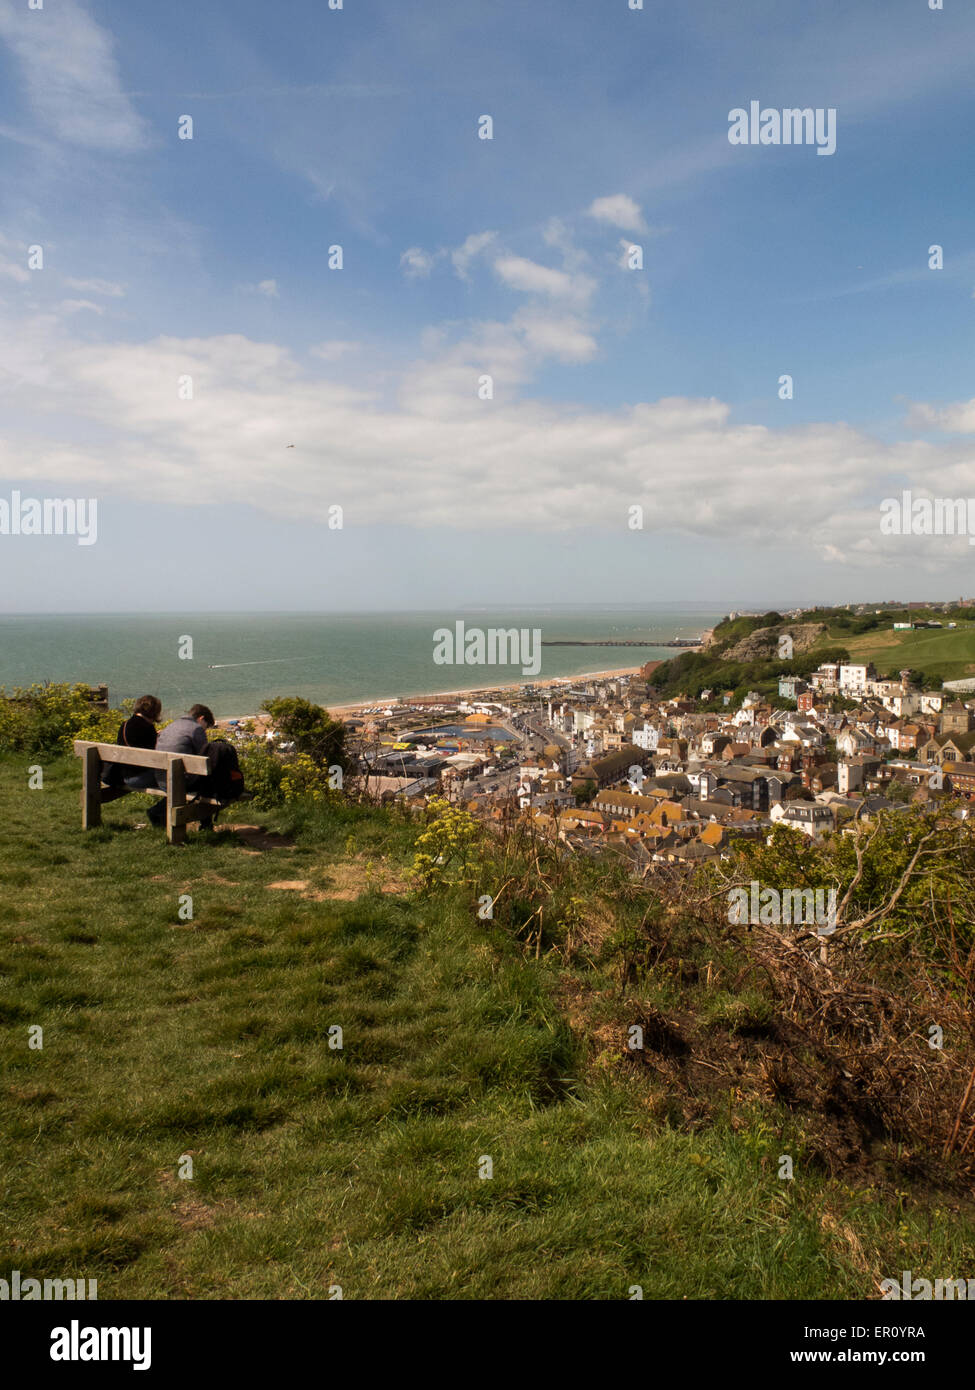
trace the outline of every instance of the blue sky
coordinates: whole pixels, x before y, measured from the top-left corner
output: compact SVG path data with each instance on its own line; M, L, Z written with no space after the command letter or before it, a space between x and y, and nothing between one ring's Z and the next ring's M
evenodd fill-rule
M3 611L282 607L424 607L445 602L703 601L740 605L970 592L966 538L881 536L879 501L906 488L945 498L972 494L972 324L975 284L970 147L974 13L959 1L889 0L883 5L703 2L629 10L626 0L460 0L258 3L134 5L75 0L0 0L0 397L0 494L98 499L98 543L81 548L68 536L0 536L0 607ZM765 107L836 108L837 149L729 144L729 111L755 100ZM944 269L928 269L929 245L944 246ZM27 269L29 246L44 247L44 269ZM630 244L642 247L643 270L623 264ZM794 399L778 399L779 376L794 377ZM481 115L493 117L494 139L477 139ZM477 399L481 375L493 377L493 400ZM176 138L181 116L193 117L193 140ZM327 268L331 245L342 245L343 269ZM644 507L643 530L628 528L633 504ZM193 377L193 400L176 395L183 375ZM341 531L327 525L333 505L343 507Z

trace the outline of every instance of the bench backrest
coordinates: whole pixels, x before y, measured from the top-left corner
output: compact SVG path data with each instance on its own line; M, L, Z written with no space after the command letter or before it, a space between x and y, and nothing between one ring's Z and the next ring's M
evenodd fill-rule
M211 770L205 755L176 753L83 740L75 740L73 744L75 756L83 757L88 749L96 748L102 763L120 763L150 769L166 770L172 760L180 759L187 773L195 775L207 775Z

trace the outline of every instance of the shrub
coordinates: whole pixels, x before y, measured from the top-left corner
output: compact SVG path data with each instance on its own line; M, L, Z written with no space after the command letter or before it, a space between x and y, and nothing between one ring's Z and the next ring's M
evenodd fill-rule
M131 712L131 700L114 710L100 711L92 706L89 685L78 683L37 683L25 688L15 688L9 692L0 687L0 750L36 754L71 752L73 739L81 739L106 742L115 742L120 722Z
M308 754L298 753L294 759L284 764L280 785L281 796L287 804L306 798L319 802L325 800L329 793L329 778L327 770L317 763Z
M975 961L975 913L972 909L972 886L975 881L975 821L954 818L959 805L948 799L932 804L912 805L905 811L881 811L870 824L858 818L845 830L816 845L782 825L775 826L769 836L759 841L737 841L740 879L779 889L835 887L840 905L839 930L858 924L859 939L891 942L893 947L910 945L920 954L963 976L962 963L971 951Z
M255 805L265 810L281 804L284 799L282 783L286 767L265 741L252 744L246 744L238 748L238 756L247 791L252 793Z
M277 733L285 740L293 743L296 751L326 766L338 765L347 771L347 757L345 747L346 730L342 722L332 719L327 710L300 697L277 697L265 701L261 707L270 717Z
M471 813L450 804L442 797L435 797L427 804L429 819L427 827L416 839L416 852L410 876L423 888L428 889L441 885L474 882L483 851L481 826Z

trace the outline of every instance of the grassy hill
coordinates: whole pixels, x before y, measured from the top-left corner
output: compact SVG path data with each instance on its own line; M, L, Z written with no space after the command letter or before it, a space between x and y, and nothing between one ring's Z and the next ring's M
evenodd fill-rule
M854 636L832 633L821 645L835 645L841 641L854 661L873 662L880 673L888 673L904 668L937 675L940 679L955 680L975 675L975 624L964 624L955 629L925 629L914 631L894 631L889 623L887 628Z
M905 668L927 676L933 684L975 675L975 624L966 617L969 610L959 610L952 619L958 627L894 632L893 622L932 617L947 623L946 615L894 611L855 617L843 610L813 610L792 622L775 613L724 621L715 627L712 643L705 652L685 653L656 667L651 680L665 699L681 694L696 696L703 688L734 691L738 700L750 689L758 690L775 703L789 704L776 698L779 674L806 676L823 661L847 657L853 661L872 661L882 676ZM797 652L790 663L779 659L775 652L777 635L805 628L815 622L825 628L812 646ZM752 657L740 660L740 655L752 642L756 648Z
M101 830L81 832L75 759L45 759L43 791L27 791L26 758L0 757L0 1115L4 1201L0 1222L1 1263L34 1276L98 1278L100 1298L325 1298L339 1285L345 1298L628 1298L634 1284L649 1298L872 1298L878 1280L905 1269L965 1272L975 1264L973 1203L949 1176L933 1174L903 1144L840 1142L814 1104L783 1103L757 1080L774 1041L760 984L731 944L703 933L597 862L575 866L556 914L533 936L518 899L495 921L479 921L469 888L417 892L408 880L419 826L396 812L334 803L256 814L246 806L224 818L245 828L167 848L160 834L139 827L147 802L135 796L107 807ZM628 1051L626 1030L638 1019L647 1028L647 1051ZM794 1157L795 1179L779 1178L780 1154ZM43 1026L43 1050L27 1046L33 1025ZM522 872L498 861L491 874Z

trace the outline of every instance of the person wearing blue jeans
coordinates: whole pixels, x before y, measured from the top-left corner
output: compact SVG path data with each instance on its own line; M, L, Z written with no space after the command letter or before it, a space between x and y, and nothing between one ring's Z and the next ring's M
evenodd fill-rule
M211 710L204 705L194 704L187 713L164 728L158 738L156 745L158 751L198 755L206 755L208 745L207 730L213 727L215 720ZM167 802L164 798L156 801L147 814L152 826L159 828L166 824ZM207 789L209 778L201 775L186 775L186 791L202 792ZM163 790L166 786L166 773L161 770L153 774L156 785ZM212 814L201 821L201 828L206 829L212 827Z

